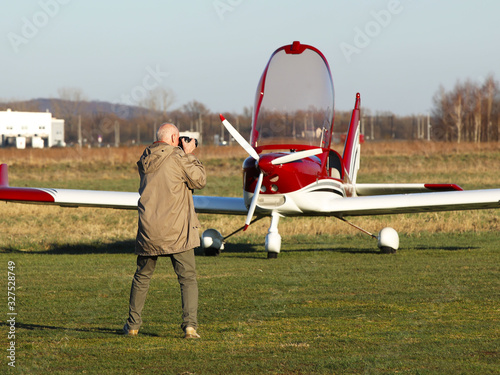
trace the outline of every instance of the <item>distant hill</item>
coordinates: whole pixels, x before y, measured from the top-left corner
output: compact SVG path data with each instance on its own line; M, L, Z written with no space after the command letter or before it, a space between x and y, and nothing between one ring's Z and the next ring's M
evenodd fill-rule
M61 117L69 113L85 116L100 114L114 114L119 117L128 120L137 117L155 113L156 112L142 107L99 101L82 101L78 102L67 100L51 98L39 98L31 100L0 103L0 111L9 108L15 111L51 112L56 117Z

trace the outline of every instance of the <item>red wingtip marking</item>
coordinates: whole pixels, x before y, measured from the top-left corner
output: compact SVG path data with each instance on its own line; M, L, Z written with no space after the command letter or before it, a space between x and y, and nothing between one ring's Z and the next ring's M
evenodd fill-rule
M26 188L12 187L2 186L0 189L0 199L7 201L30 202L45 202L54 203L55 201L54 196L40 189L36 188Z
M463 189L459 186L455 184L424 184L425 188L436 191L463 191Z
M225 119L223 115L221 113L220 116L221 121L225 121Z
M1 164L0 167L0 186L3 187L8 187L8 168L7 164Z
M243 229L243 231L247 231L245 230L250 226L247 224L246 223Z

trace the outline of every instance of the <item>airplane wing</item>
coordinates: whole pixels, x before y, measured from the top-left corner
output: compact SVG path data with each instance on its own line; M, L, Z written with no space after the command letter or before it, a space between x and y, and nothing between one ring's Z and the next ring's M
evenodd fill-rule
M342 199L337 199L332 203L333 209L329 210L330 215L339 217L392 214L447 211L482 209L496 209L500 208L500 189L490 189L486 190L454 191L428 193L400 194L373 196L368 196L350 197Z
M458 191L455 185L403 184L364 184L370 187L372 194L376 189L381 194L385 193L389 195L362 196L343 198L335 198L328 202L321 202L321 209L303 214L309 216L335 216L339 217L445 211L500 208L500 189ZM3 164L0 167L0 201L41 204L49 204L67 207L103 207L119 209L137 209L139 194L131 192L123 192L65 189L12 187L8 186L7 165ZM193 196L196 212L201 213L241 215L247 215L248 211L242 198L207 196ZM402 194L394 194L394 192L429 191L435 190L456 190L435 192ZM357 183L356 188L362 185ZM365 193L370 190L366 188Z
M7 165L3 163L0 167L0 201L23 203L59 205L65 207L101 207L119 209L127 209L136 210L139 198L139 193L129 192L104 191L66 189L9 187L8 183ZM193 196L196 211L199 213L214 213L227 214L246 215L248 211L245 206L243 198L220 197L206 196Z

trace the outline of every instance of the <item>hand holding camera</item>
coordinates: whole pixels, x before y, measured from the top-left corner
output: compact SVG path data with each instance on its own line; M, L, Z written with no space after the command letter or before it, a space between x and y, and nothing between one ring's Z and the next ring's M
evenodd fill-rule
M195 150L198 145L198 143L197 139L186 137L188 136L182 136L180 137L179 138L179 147L184 150L185 153L187 154L191 153Z

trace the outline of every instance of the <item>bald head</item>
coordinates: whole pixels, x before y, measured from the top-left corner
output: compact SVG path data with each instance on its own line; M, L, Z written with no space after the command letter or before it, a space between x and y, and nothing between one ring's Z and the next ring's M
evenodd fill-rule
M178 146L179 142L179 131L177 127L173 124L169 123L165 123L160 126L160 127L157 132L157 140L168 144L174 146Z

